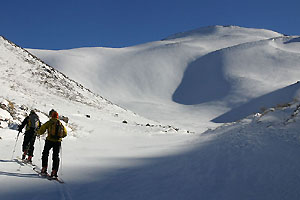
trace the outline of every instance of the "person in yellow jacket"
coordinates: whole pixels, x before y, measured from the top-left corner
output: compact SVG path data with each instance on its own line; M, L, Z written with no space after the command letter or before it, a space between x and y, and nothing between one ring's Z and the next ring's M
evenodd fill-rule
M62 124L59 119L58 113L54 110L51 114L51 119L41 126L37 133L37 134L41 135L45 133L47 129L48 136L46 138L44 149L42 155L42 168L41 173L46 175L47 173L48 161L49 152L51 148L53 148L53 152L52 159L53 160L51 177L58 177L57 173L59 168L59 153L60 151L62 138L66 137L67 135L67 131L65 127Z

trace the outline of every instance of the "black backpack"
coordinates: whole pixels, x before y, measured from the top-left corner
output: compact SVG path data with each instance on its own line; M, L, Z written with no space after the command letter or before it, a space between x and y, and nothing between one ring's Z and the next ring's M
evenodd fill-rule
M40 123L39 118L37 114L31 114L29 115L28 124L29 128L32 129L37 130L39 127Z

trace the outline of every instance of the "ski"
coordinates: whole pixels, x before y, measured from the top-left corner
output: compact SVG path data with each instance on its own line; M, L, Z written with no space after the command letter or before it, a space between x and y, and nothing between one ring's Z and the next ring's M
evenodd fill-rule
M41 173L41 170L37 168L33 167L35 168L32 168L34 172L35 171L38 175L38 176L42 178L46 178L51 175L47 174L49 173L45 174Z
M47 179L51 181L52 180L57 181L57 182L62 184L65 182L63 180L57 177L55 177L47 176Z
M20 165L23 166L27 165L26 164L22 162L24 161L17 159L19 158L15 158L15 159L12 160L14 161Z
M20 165L20 167L25 166L32 168L33 167L38 167L36 165L31 162L28 161L20 158L21 157L17 157L14 159L12 160L14 161Z
M36 171L34 172L38 173L39 177L44 178L50 181L51 181L53 180L58 182L59 183L63 184L64 182L63 180L57 177L51 177L50 174L46 173L48 174L42 174L40 169L39 169L35 167L34 166L33 171Z
M29 161L25 159L20 159L22 158L18 157L14 160L18 163L21 164L22 162L23 166L26 165L32 166L35 167L36 165L31 162L29 162Z
M39 177L44 178L50 181L57 181L59 183L63 184L64 182L61 178L55 177L51 177L50 174L47 174L45 175L41 173L41 169L37 166L31 162L29 162L26 160L22 159L19 157L17 157L17 158L13 160L22 166L25 166L29 167L39 175Z

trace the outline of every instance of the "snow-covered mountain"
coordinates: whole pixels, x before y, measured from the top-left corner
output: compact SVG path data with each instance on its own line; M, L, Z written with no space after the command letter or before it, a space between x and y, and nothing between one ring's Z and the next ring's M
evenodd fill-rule
M291 37L267 30L243 28L234 26L212 26L171 36L163 40L133 47L117 49L103 48L83 48L57 51L28 49L28 50L48 63L89 88L93 91L102 95L108 99L143 116L166 123L201 131L205 131L209 127L216 127L211 121L215 118L217 122L226 122L242 118L258 110L259 104L253 109L234 118L224 119L222 116L231 110L246 104L255 99L286 87L297 82L299 78L299 45L297 45L297 37ZM289 96L284 99L274 99L260 107L269 107L288 101L292 101L293 97Z
M18 103L23 105L19 105L14 109L18 110L17 107L24 107L20 110L36 109L45 114L51 109L55 107L56 110L62 110L62 115L67 105L68 104L75 109L71 112L81 113L80 107L85 106L96 111L102 112L101 119L111 119L112 115L115 119L114 121L126 120L136 124L151 123L154 121L142 117L130 111L120 107L92 92L80 84L70 79L62 73L53 68L25 50L2 37L0 37L1 52L0 59L1 70L0 77L2 82L1 85L1 97L4 102L10 102L10 104ZM90 115L90 113L82 113L84 115ZM74 105L78 105L77 111L74 106ZM5 103L6 107L9 103ZM15 119L20 120L20 118Z
M300 182L298 171L300 164L298 157L300 152L299 123L299 107L300 43L299 36L287 36L268 30L244 28L233 26L212 26L173 35L163 40L136 46L116 49L110 48L83 48L57 51L29 49L25 50L0 37L0 75L1 79L0 110L0 164L0 197L4 199L54 199L208 199L298 199ZM16 142L16 126L28 111L36 108L43 123L47 120L46 113L52 108L57 109L60 114L69 117L68 130L70 135L64 140L60 175L67 182L63 185L38 178L29 167L18 165L12 158L20 154L22 137ZM43 145L43 139L36 142L34 162L40 166L40 156ZM16 143L16 152L12 151Z

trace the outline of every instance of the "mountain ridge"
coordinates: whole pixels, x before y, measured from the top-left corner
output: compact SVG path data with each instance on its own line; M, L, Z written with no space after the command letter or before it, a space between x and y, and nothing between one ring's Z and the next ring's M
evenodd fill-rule
M183 37L197 36L201 36L212 35L210 34L221 32L225 30L228 31L232 30L243 33L244 29L245 30L249 31L250 30L254 32L254 33L260 31L267 35L267 34L272 35L283 36L283 34L279 33L278 32L265 29L249 28L242 27L234 25L228 25L224 26L220 25L213 25L215 26L210 26L202 27L195 29L178 33L174 34L169 36L162 40L168 40L179 39Z
M276 83L275 88L270 81L266 82L260 74L259 70L268 78L268 72L263 68L274 70L271 66L278 55L282 58L278 59L284 66L276 68L282 71L287 64L291 70L294 63L296 69L298 56L290 61L282 62L284 52L286 56L289 56L288 50L292 49L291 45L286 44L278 38L289 38L278 33L264 29L253 29L234 26L210 26L191 31L179 38L154 42L126 48L110 50L90 48L59 51L42 51L31 49L29 50L80 82L109 99L146 117L167 123L179 124L185 126L182 122L187 118L193 121L198 118L205 119L209 122L231 109L225 98L223 102L205 102L202 97L201 104L184 105L186 104L174 100L174 95L185 81L190 79L185 79L186 74L193 65L196 70L192 74L194 82L189 83L191 87L184 87L186 92L191 91L191 96L204 95L206 89L213 92L218 78L214 76L214 72L218 71L220 76L234 88L226 88L227 92L232 100L237 99L245 103L258 96L289 85L295 83L298 79L289 80L282 78L284 84ZM255 61L262 67L251 66L259 71L255 74L245 66ZM278 45L284 48L282 52L278 52L273 45ZM261 83L252 78L258 74L261 78ZM238 68L251 72L238 74L234 71L242 71ZM262 55L256 55L254 49L259 48ZM300 52L299 47L292 48L296 53ZM205 69L210 70L210 74L200 72ZM180 113L184 118L170 118L170 116L180 116ZM198 90L197 83L201 82L200 88L205 90ZM280 77L279 73L272 73L276 77ZM260 59L252 59L248 54ZM243 88L250 92L242 92ZM202 76L202 82L197 78ZM189 90L192 86L196 90ZM74 68L79 71L74 73ZM189 106L195 106L194 110ZM202 60L204 62L196 62Z

